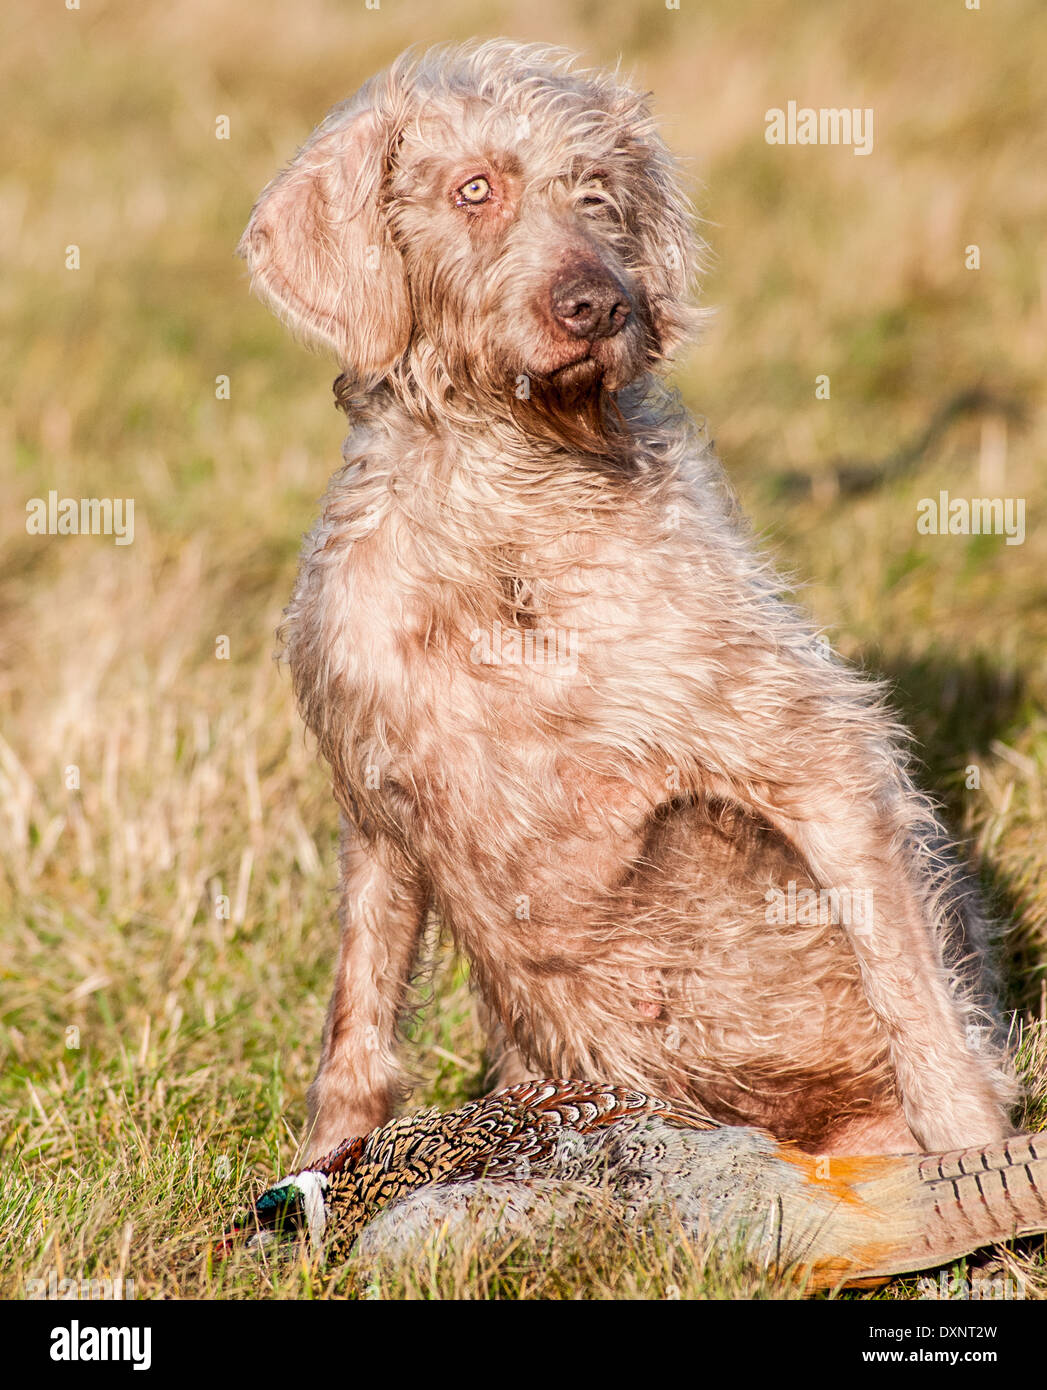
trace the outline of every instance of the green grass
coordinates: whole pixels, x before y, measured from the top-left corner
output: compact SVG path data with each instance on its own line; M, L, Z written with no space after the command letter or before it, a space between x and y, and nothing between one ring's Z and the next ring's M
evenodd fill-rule
M300 1261L212 1260L212 1244L238 1205L292 1162L322 1025L335 941L335 810L271 649L302 533L340 455L329 363L303 352L250 296L233 250L256 194L329 106L411 41L496 33L561 40L604 62L622 56L654 94L673 147L689 156L714 261L704 296L718 311L705 342L682 362L677 378L693 410L705 416L749 513L838 649L894 681L899 708L920 739L928 787L942 799L1004 922L1009 1001L1026 1027L1047 1018L1047 885L1044 880L1047 652L1047 422L1038 393L1044 336L1045 138L1040 94L1047 40L1033 1L968 13L957 3L835 7L781 0L647 10L621 0L565 11L551 2L430 7L192 0L171 8L116 3L4 20L2 104L18 147L0 188L0 239L13 245L0 295L4 552L0 576L0 1260L0 1292L19 1297L32 1277L133 1277L137 1296L787 1297L795 1291L706 1251L621 1238L489 1254L442 1250L415 1270L321 1272ZM411 1029L417 1102L456 1105L482 1085L483 1049L463 970L441 946L430 988L436 1002ZM772 149L762 141L764 110L787 101L875 106L876 151ZM1028 501L1026 543L916 535L916 502L939 491L979 496L987 484ZM136 542L26 536L24 503L54 487L62 495L134 496ZM1031 1028L1022 1061L1031 1083L1028 1124L1047 1126L1042 1034ZM984 398L913 452L940 410L974 389ZM1042 1243L1031 1242L1021 1266L1042 1289ZM981 245L982 270L964 269L963 247ZM232 140L213 138L217 115L230 115ZM831 400L814 399L820 372L832 377ZM81 270L64 269L67 245L80 246ZM231 400L215 399L217 375L231 377ZM875 1297L914 1297L911 1279Z

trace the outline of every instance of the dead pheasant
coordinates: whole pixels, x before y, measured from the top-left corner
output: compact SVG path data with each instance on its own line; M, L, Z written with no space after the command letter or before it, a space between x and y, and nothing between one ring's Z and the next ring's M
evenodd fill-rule
M1022 1136L991 1147L943 1154L864 1157L812 1156L758 1129L722 1126L687 1106L626 1089L575 1081L535 1081L503 1090L444 1115L432 1109L399 1119L339 1146L323 1159L264 1191L241 1226L263 1240L298 1231L308 1233L315 1249L342 1260L355 1244L366 1256L412 1245L443 1222L467 1228L531 1233L543 1222L563 1222L582 1204L600 1200L630 1221L667 1213L689 1234L743 1245L752 1258L781 1272L791 1271L813 1289L919 1270L948 1262L986 1244L1047 1230L1047 1136Z

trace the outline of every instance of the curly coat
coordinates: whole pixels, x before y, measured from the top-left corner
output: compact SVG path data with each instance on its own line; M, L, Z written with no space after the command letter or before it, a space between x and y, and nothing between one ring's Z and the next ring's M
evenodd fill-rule
M674 161L655 131L645 100L612 75L577 70L563 52L501 41L405 56L331 113L256 205L241 244L256 290L306 339L334 350L344 370L335 388L353 423L344 454L306 548L283 635L301 710L329 764L344 820L342 939L319 1069L310 1094L311 1154L387 1120L401 1084L395 1036L428 909L449 927L507 1050L503 1081L532 1072L607 1080L691 1100L722 1121L756 1123L817 1151L942 1149L990 1143L1007 1134L1013 1087L1003 1064L982 916L927 800L913 788L904 742L879 689L827 653L752 544L715 459L657 374L696 323L688 299L699 250Z

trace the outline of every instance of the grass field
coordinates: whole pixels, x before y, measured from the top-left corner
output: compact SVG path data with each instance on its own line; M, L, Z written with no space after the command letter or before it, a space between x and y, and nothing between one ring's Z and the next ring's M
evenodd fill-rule
M923 750L925 783L942 801L1004 923L1009 1003L1023 1032L1029 1126L1047 1126L1047 803L1047 484L1042 381L1047 324L1047 144L1042 97L1047 38L1037 0L966 10L960 0L828 7L805 0L746 0L668 9L621 0L443 5L201 0L165 5L126 2L5 12L0 48L9 154L0 182L2 355L0 639L0 1293L18 1298L32 1278L133 1278L136 1296L788 1297L796 1291L703 1251L608 1239L548 1250L437 1252L426 1267L362 1279L297 1263L213 1262L209 1246L239 1204L292 1161L320 1036L335 943L335 812L272 648L300 540L339 456L342 419L331 406L332 365L300 349L250 295L234 248L256 194L329 107L410 42L499 34L565 42L603 63L619 57L653 93L670 144L686 157L713 256L703 295L716 317L675 376L691 408L706 418L744 505L840 652L888 678ZM410 1029L417 1101L450 1106L478 1092L485 1064L464 968L440 945L429 987L437 1002ZM768 146L764 111L787 103L874 108L875 150ZM940 493L1025 499L1026 537L918 535L917 503ZM26 502L58 496L134 498L135 539L27 534ZM1029 1242L1013 1266L1028 1297L1045 1292L1043 1242ZM875 1296L913 1297L912 1279Z

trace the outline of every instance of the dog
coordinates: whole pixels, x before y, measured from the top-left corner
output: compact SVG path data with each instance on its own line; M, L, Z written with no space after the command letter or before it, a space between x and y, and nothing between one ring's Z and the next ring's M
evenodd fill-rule
M387 1121L401 1091L396 1036L428 911L435 910L464 956L504 1052L501 1082L539 1073L605 1080L691 1101L722 1122L757 1124L812 1151L877 1153L987 1145L1007 1135L1014 1092L995 1006L988 927L931 806L911 780L906 740L877 686L828 653L756 550L710 448L661 380L666 363L697 326L690 299L701 251L675 161L656 131L646 99L610 74L581 70L560 50L498 40L405 55L332 112L256 203L240 246L257 293L309 342L333 350L343 370L334 389L353 424L318 524L306 541L282 636L299 706L329 765L343 819L341 941L318 1073L309 1094L311 1155Z

